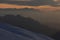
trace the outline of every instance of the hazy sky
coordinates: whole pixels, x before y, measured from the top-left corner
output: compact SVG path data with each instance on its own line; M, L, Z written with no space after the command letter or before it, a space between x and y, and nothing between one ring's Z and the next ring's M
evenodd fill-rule
M21 5L22 4L22 5L60 5L60 0L0 0L0 2L3 2L3 3L20 4ZM13 2L7 2L7 1L13 1ZM25 1L25 2L21 2L21 1ZM19 1L19 2L16 2L16 1ZM6 2L5 2L6 1ZM14 2L15 1L15 2ZM33 2L32 2L33 1Z
M27 8L25 7L30 8L34 8L35 10L35 8L39 9L43 8L47 8L47 9L51 10L55 9L53 10L57 9L55 10L59 9L60 11L60 6L58 6L56 5L60 5L60 0L0 0L0 8ZM56 6L59 8L55 8ZM38 6L39 7L37 7L37 6ZM36 6L36 7L35 7L35 6Z

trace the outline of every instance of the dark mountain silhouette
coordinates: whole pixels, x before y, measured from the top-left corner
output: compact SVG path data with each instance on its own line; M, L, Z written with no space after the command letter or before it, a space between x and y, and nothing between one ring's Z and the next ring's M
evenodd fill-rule
M33 31L36 31L37 32L41 30L42 32L43 30L44 25L43 25L36 21L30 18L25 18L19 15L16 16L12 15L7 15L5 16L0 16L0 22L5 22L9 24L13 24L12 25L24 28L29 29ZM45 26L45 28L46 28L46 27Z
M57 32L51 37L54 38L57 40L60 40L60 31Z
M41 24L40 18L41 20L40 16L41 17L43 18L44 17L40 15L43 14L39 11L38 10L25 8L26 9L12 9L8 8L10 9L0 9L0 22L4 22L10 24L14 26L21 27L28 30L35 32L42 33L44 34L52 37L56 32L56 30L52 28L48 28L49 25L45 26L47 25ZM5 16L2 16L3 15ZM28 17L25 17L26 16Z
M28 9L28 8L24 8L24 9L16 9L16 8L12 9L9 8L9 9L0 9L0 16L5 16L5 15L9 15L9 17L5 19L6 20L10 19L11 23L14 24L14 22L16 23L18 23L20 19L19 17L16 18L16 15L19 15L22 16L23 18L26 18L28 20L29 19L29 21L31 21L31 23L29 22L28 23L32 24L29 26L30 27L31 25L34 25L34 26L32 26L33 28L32 29L34 28L35 25L34 23L32 23L33 21L31 21L31 20L37 21L38 22L38 24L36 24L36 28L37 28L37 30L35 29L36 32L38 30L38 32L40 32L40 26L39 26L41 24L44 25L41 29L42 29L43 32L45 30L45 33L47 33L47 34L51 34L51 35L54 34L56 31L55 29L52 28L48 28L48 25L46 26L45 23L42 23L42 22L45 22L45 19L47 20L46 18L43 17L47 17L45 15L43 15L43 13L40 12L41 12L35 9ZM14 21L14 18L15 18L15 21ZM21 20L24 20L24 19L21 19ZM13 20L11 21L11 19ZM26 22L26 19L25 22ZM10 15L12 15L10 16ZM32 19L30 20L30 19ZM8 21L10 23L10 22ZM24 23L24 21L23 22ZM45 14L45 13L44 13ZM18 22L17 21L18 21ZM13 22L13 23L12 22ZM27 24L26 24L27 25ZM28 27L28 26L27 26ZM38 26L38 27L37 27ZM46 30L47 30L47 31Z
M0 22L11 24L11 25L23 28L31 31L40 33L50 36L52 36L51 33L48 33L52 30L46 26L41 24L37 21L34 20L30 18L26 18L19 15L15 16L13 15L6 15L4 16L0 16Z

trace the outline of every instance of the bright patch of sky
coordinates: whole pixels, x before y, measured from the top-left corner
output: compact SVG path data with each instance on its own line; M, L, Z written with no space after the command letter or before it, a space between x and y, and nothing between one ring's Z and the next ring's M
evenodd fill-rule
M52 0L58 4L55 5L60 5L60 0Z
M56 0L52 0L56 2L58 1Z

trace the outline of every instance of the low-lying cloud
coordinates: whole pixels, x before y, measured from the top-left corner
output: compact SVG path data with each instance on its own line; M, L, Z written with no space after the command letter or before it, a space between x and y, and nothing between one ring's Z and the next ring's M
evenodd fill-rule
M12 4L23 5L30 5L35 6L46 5L56 5L57 3L55 1L51 0L0 0L0 3L5 3Z

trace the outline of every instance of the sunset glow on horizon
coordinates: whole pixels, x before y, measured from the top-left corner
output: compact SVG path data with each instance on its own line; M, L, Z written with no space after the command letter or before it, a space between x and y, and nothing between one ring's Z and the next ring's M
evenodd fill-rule
M43 10L45 9L48 10L60 10L60 7L54 7L49 5L39 6L30 6L18 5L10 4L6 4L0 3L0 8L14 8L18 9L23 8L30 8Z

